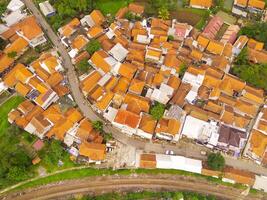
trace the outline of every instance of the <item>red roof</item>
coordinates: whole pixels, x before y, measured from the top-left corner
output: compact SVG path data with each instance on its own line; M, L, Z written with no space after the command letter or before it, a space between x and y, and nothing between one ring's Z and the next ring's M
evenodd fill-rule
M209 39L214 39L217 34L217 33L220 29L223 24L223 19L220 17L216 16L214 17L210 20L208 24L205 28L203 32Z

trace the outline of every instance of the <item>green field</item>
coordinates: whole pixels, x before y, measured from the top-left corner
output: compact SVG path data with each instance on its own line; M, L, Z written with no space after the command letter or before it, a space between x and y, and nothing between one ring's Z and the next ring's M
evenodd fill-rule
M12 97L0 106L0 136L2 136L5 132L10 126L10 125L7 118L8 113L14 108L16 108L24 99L23 97L19 96L14 96Z
M100 11L105 15L110 14L115 15L118 10L123 7L127 6L132 0L127 0L129 1L123 0L113 0L115 1L107 0L100 0L96 1L96 9L102 10Z

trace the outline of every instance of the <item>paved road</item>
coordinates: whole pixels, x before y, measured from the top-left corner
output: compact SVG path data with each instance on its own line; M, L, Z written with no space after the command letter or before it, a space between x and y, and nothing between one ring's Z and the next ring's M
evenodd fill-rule
M67 51L63 45L60 41L59 37L55 34L34 4L31 0L24 0L26 5L36 17L38 22L43 28L54 45L60 53L63 61L63 65L67 71L67 75L69 82L71 91L75 101L80 109L86 117L92 120L101 120L99 116L97 116L88 103L79 88L79 82L76 75L75 70ZM108 125L103 129L107 132L111 132L114 138L124 144L128 145L132 145L138 149L142 149L148 152L164 153L168 149L172 150L178 155L182 155L198 159L205 159L206 157L201 155L199 149L195 149L190 146L183 146L167 144L158 144L129 137L126 134L122 133L117 129L109 125ZM238 160L232 158L226 157L226 164L237 168L246 170L251 171L258 174L262 174L267 176L267 169L260 166L250 161Z
M217 185L202 179L198 179L193 177L189 177L165 175L143 175L142 177L138 176L121 176L93 177L84 179L68 181L64 181L57 184L42 186L41 187L23 191L19 191L21 195L15 194L10 194L4 199L9 200L9 199L16 200L24 200L33 199L37 200L52 199L66 199L67 196L78 194L86 194L90 193L99 194L111 192L116 191L135 191L139 189L151 189L157 191L163 189L166 191L192 191L216 196L221 198L219 199L239 199L256 200L263 199L262 195L252 196L244 196L240 194L244 191L234 188L221 185Z

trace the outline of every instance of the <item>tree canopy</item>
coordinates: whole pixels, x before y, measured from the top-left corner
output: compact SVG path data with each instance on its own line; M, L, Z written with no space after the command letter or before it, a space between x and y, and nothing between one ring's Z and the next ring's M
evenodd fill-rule
M225 167L225 160L223 156L219 153L212 153L208 155L208 161L207 159L208 168L209 166L212 170L216 170L220 171L224 169L223 168Z
M92 123L93 128L98 131L101 132L103 132L103 122L98 120L94 121Z
M158 12L158 17L164 20L168 20L170 16L168 9L165 7L161 7Z
M257 23L253 23L246 26L242 27L239 33L239 35L245 35L249 37L249 38L253 38L258 41L263 42L265 44L264 46L267 51L267 22L255 22Z
M86 51L91 55L95 52L99 50L101 48L101 44L96 40L94 39L92 40L88 43L86 47Z
M89 64L87 59L84 59L80 61L77 65L78 69L83 73L87 73L88 72L90 68L90 64Z
M236 58L234 62L234 66L232 69L233 74L234 74L243 80L252 85L256 87L259 87L264 89L267 90L267 84L266 80L267 74L267 64L253 64L249 62L248 57L248 53L247 48L243 48L239 55Z
M165 109L165 106L162 104L158 102L157 102L151 107L150 112L151 116L152 114L153 119L158 120L159 120L163 117Z

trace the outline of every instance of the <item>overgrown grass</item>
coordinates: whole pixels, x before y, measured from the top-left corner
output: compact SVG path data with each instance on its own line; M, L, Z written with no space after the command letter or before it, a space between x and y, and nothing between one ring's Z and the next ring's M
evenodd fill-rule
M97 0L96 3L96 9L98 9L105 15L110 14L115 15L118 10L123 7L128 6L126 5L134 0L127 0L129 1L123 0Z
M112 175L118 174L119 175L141 174L170 174L177 175L190 176L204 179L211 182L220 184L239 189L243 189L247 188L243 185L239 184L233 184L224 182L220 179L215 178L213 177L205 176L200 174L192 173L184 171L171 169L123 169L119 170L105 169L87 168L83 168L85 169L80 169L68 171L45 177L26 183L14 189L16 190L20 190L38 186L45 185L51 183L60 181L78 179L82 178L95 176Z
M10 125L7 118L8 118L8 114L12 109L17 107L24 99L23 97L19 96L14 96L12 97L1 105L0 108L0 136L2 136L5 132L10 126Z

